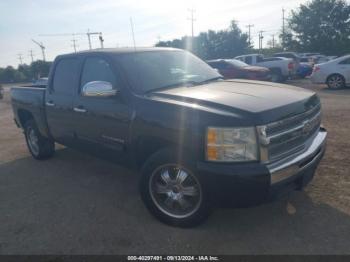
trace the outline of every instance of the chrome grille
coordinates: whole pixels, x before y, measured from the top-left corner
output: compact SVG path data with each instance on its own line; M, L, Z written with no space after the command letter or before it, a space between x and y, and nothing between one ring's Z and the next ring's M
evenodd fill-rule
M306 149L306 142L318 132L321 122L321 110L320 103L311 109L301 114L291 117L263 126L258 126L258 131L261 144L261 157L263 162L272 162L277 161L292 154L300 152Z

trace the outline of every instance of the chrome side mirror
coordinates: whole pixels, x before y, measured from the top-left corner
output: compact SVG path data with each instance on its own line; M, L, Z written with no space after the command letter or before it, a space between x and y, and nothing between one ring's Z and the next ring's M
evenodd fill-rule
M112 85L110 82L102 81L93 81L85 84L82 88L81 92L82 96L93 97L107 97L114 96L117 94L117 90L112 88L114 87Z

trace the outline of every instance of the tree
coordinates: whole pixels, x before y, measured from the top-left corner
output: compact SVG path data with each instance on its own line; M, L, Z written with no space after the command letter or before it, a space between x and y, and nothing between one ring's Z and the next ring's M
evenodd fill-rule
M47 77L49 73L50 67L52 63L51 62L39 61L35 61L30 65L22 64L24 65L19 65L17 69L11 66L7 66L6 68L0 68L0 83L26 82L28 82L41 77Z
M293 48L297 51L319 52L330 55L341 55L350 51L350 5L346 2L342 0L313 0L307 4L303 4L296 10L292 11L288 24L290 32L285 35L285 44L287 49Z
M247 34L241 32L241 31L237 25L233 20L230 25L228 29L216 31L210 30L206 32L202 32L197 36L193 38L185 36L180 39L175 39L171 41L162 41L157 43L156 46L167 47L171 47L189 50L195 54L203 59L231 58L244 53L248 50L249 47Z

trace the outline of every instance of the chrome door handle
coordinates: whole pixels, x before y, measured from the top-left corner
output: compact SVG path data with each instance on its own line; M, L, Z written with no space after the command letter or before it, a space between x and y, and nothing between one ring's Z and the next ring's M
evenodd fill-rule
M88 110L81 108L75 107L72 109L76 112L82 113L86 113L87 111Z
M46 106L50 106L51 107L55 106L55 105L52 101L48 101L47 103L46 101Z

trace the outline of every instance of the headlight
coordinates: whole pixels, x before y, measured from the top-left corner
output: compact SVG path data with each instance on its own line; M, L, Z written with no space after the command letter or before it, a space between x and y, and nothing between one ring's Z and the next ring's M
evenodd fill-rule
M257 160L257 142L255 129L254 127L232 128L221 128L207 127L206 152L206 159L209 161L227 162L248 161L252 161Z

